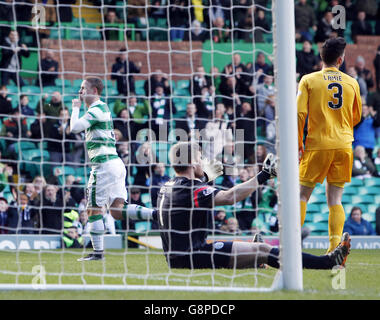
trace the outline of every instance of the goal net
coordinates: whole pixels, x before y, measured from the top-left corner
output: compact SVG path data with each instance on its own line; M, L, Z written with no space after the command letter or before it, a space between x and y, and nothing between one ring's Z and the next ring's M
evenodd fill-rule
M178 0L147 1L79 0L56 4L52 1L19 4L14 2L0 1L10 18L0 22L2 62L10 51L12 58L1 66L3 108L1 112L1 181L0 289L59 289L134 290L265 291L282 288L302 289L302 271L300 267L300 231L292 227L292 221L298 221L297 167L296 150L295 96L293 21L293 1L246 0L234 1L185 1ZM86 204L91 194L86 194L91 169L84 132L77 134L70 132L69 125L73 99L77 98L83 79L87 76L101 77L104 86L101 97L112 115L117 151L127 170L128 203L157 209L158 194L162 185L175 175L168 158L170 147L179 141L195 141L201 144L204 158L222 160L225 172L212 183L215 188L227 189L256 175L267 153L271 152L280 156L278 179L270 180L246 199L232 206L214 207L209 214L212 220L207 231L209 241L251 241L255 233L261 234L265 242L280 248L280 270L257 265L246 269L169 269L164 256L158 223L150 219L115 220L104 208L104 223L107 231L104 236L105 260L77 262L77 259L92 251ZM86 107L82 104L80 115L84 115ZM296 190L291 196L286 190Z

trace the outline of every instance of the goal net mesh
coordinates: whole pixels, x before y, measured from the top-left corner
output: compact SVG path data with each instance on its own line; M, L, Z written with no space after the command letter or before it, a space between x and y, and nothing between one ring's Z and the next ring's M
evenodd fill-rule
M9 112L1 109L1 197L1 211L8 211L8 221L1 226L0 243L0 283L5 287L14 285L82 288L94 285L98 288L176 288L214 290L226 288L237 291L271 289L277 270L270 268L181 270L167 268L157 224L150 220L115 221L105 209L105 260L97 262L76 262L79 258L92 250L87 226L86 191L91 166L88 160L84 134L73 134L68 130L72 99L77 98L82 81L87 76L97 76L103 80L104 87L101 98L107 105L112 115L118 153L127 168L127 184L129 202L152 208L157 208L157 194L162 184L175 175L168 161L169 148L180 139L200 142L205 158L222 160L225 173L213 182L216 188L227 189L257 174L267 153L276 153L276 128L272 1L196 1L144 1L61 1L57 7L52 0L20 3L0 1L1 6L8 9L9 20L0 22L3 58L10 50L18 50L20 57L1 67L2 81L8 81L1 91L13 109ZM271 180L246 199L232 206L214 207L212 215L214 220L207 240L230 241L251 241L254 233L262 233L265 241L275 246L279 245L278 238L276 180ZM8 41L16 31L19 41L15 47ZM80 115L84 114L86 107L82 105Z

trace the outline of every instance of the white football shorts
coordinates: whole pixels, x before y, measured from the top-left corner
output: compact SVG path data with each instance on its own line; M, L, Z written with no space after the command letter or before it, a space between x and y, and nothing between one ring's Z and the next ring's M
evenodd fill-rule
M108 161L104 163L93 165L87 187L87 208L101 207L105 207L109 208L110 206L116 198L122 198L125 202L128 198L128 193L125 185L126 175L126 170L124 164L120 158L116 158Z

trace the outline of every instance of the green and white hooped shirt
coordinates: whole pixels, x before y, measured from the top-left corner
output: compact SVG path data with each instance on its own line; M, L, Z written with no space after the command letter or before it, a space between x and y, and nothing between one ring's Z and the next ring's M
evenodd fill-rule
M79 108L73 108L70 123L72 132L77 133L86 130L86 146L91 163L103 163L110 160L118 158L116 148L116 144L111 113L108 107L104 102L98 100L92 103L83 117L79 118Z

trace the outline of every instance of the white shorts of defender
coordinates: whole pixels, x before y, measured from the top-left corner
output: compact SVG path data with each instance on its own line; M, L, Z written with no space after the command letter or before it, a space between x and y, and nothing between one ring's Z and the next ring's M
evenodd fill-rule
M120 158L110 160L104 163L93 165L87 187L87 208L104 207L108 209L116 198L122 198L125 202L128 198L127 190L125 185L126 171L124 164Z

